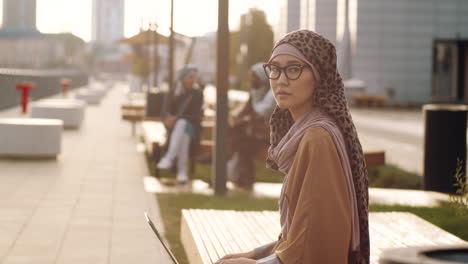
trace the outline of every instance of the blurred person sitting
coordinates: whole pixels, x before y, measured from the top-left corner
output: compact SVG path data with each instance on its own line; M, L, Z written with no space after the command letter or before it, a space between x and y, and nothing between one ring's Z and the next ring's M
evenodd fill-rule
M160 169L170 169L177 158L177 179L178 183L183 184L189 180L188 173L188 159L190 154L190 150L194 150L198 145L200 140L201 122L202 114L203 94L197 83L198 69L190 65L185 65L178 73L177 83L173 99L170 98L170 105L169 114L163 118L165 126L170 132L169 145L167 151L156 166Z
M255 179L255 156L261 148L269 145L269 131L268 120L276 104L273 94L270 88L269 80L264 72L263 63L257 63L250 68L249 76L250 98L243 108L232 120L230 131L231 141L230 148L232 156L227 165L228 175L228 179L238 187L246 189L252 189Z

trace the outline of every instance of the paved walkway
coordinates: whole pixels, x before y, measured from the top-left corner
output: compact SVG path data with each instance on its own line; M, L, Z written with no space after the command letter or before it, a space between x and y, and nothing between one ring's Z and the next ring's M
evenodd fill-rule
M63 130L62 153L57 160L40 161L16 160L0 160L0 264L21 263L71 263L114 263L171 263L164 253L160 244L144 220L143 212L147 211L159 222L158 210L154 195L145 193L141 176L147 175L147 171L144 156L136 152L136 138L131 137L130 124L120 121L120 101L124 100L123 85L116 85L99 106L88 106L83 126L78 130ZM17 116L20 110L16 108L0 112L0 117Z

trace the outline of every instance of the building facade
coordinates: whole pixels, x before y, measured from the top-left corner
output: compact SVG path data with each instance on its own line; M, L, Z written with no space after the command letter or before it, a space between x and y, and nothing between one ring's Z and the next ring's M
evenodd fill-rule
M334 43L336 43L337 37L337 32L338 12L344 12L344 10L339 9L340 3L345 0L301 0L300 28L304 28L313 30L317 32L326 37Z
M198 67L199 71L199 75L204 83L215 83L216 73L216 33L212 32L200 37L197 37L190 61L188 62Z
M468 51L468 1L462 0L349 0L349 24L351 44L351 59L352 77L367 82L366 93L386 95L391 103L415 103L468 101ZM344 30L346 0L301 0L300 28L311 29L329 38L339 49ZM288 18L289 11L285 10L282 16Z
M2 30L7 31L37 31L36 26L36 0L3 0L3 17Z
M92 11L92 41L101 44L112 44L119 39L123 38L124 34L124 18L125 0L93 0Z
M58 34L42 34L36 28L36 0L3 0L3 19L2 28L0 28L0 68L21 68L38 69L53 68L74 65L81 65L84 51L82 48L83 41L75 36L66 33Z
M280 6L281 5L279 21L278 28L275 32L276 36L275 35L275 40L277 40L287 33L296 30L300 28L301 24L301 0L281 0Z
M353 42L353 56L352 65L354 76L367 82L367 92L377 94L392 94L393 100L397 102L424 103L433 101L434 71L435 67L437 42L441 40L468 39L468 1L450 0L441 1L435 0L395 0L391 1L381 0L350 0L350 25ZM450 84L448 79L442 86Z

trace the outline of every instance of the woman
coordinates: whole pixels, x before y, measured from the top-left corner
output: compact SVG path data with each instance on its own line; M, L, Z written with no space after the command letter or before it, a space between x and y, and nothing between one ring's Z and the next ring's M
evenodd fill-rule
M369 263L368 211L367 172L360 143L348 109L344 94L343 83L336 67L336 54L334 46L326 39L318 34L307 30L299 30L288 34L275 45L270 60L265 66L266 73L269 77L277 104L270 120L271 137L267 165L284 173L285 177L279 203L282 229L278 240L245 253L228 255L216 262L225 264L256 263L333 263Z
M238 115L234 117L231 127L230 133L231 137L231 150L233 154L228 164L228 178L237 186L246 189L252 189L255 179L255 159L254 157L260 148L268 144L269 138L269 133L268 120L276 104L272 91L271 91L268 77L264 74L263 63L257 63L251 67L249 74L250 98Z
M177 182L184 185L188 180L188 160L190 149L190 145L197 144L200 137L203 97L202 91L196 87L197 76L198 72L197 67L186 65L179 71L178 78L179 83L176 87L176 95L170 109L169 113L164 119L164 123L167 129L171 131L168 150L164 156L156 166L160 169L167 169L171 168L174 161L177 157Z

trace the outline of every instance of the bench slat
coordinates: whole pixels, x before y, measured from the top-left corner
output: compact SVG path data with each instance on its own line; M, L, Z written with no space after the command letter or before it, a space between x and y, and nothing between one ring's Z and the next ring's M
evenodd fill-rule
M256 212L255 216L261 224L261 225L264 230L266 235L267 235L267 239L266 243L269 243L273 241L277 240L279 233L280 233L279 222L275 224L271 223L269 218L262 212Z
M210 263L210 256L209 256L204 242L202 239L203 233L198 227L195 221L191 210L182 210L181 231L181 240L183 244L188 258L191 264L197 264Z
M223 219L226 223L229 223L230 231L231 233L235 234L237 234L233 236L238 238L239 244L239 245L242 250L242 251L251 250L253 246L254 248L256 243L252 243L252 242L246 233L244 228L240 225L238 221L236 221L237 217L232 211L221 211L217 214L222 215Z
M212 228L207 223L207 221L204 213L198 210L194 210L196 211L192 211L192 216L197 217L197 221L196 223L199 228L203 232L202 237L203 240L211 260L213 262L217 261L221 256L224 256L224 252L222 247L220 245L219 241L214 234Z
M255 213L250 213L252 214L240 214L244 219L245 220L244 224L251 226L252 231L252 235L256 238L257 242L258 242L257 247L271 242L274 240L271 240L270 235L268 230L265 230L263 225L259 218L259 214Z
M236 244L236 239L229 231L229 227L225 226L225 222L221 221L221 217L217 217L216 213L215 213L210 210L206 211L206 214L210 217L208 217L210 220L210 224L218 228L219 232L220 239L226 243L222 244L223 248L224 247L226 254L230 254L242 251L241 250L241 249L237 243Z
M212 216L212 210L206 210L204 211L199 211L200 215L204 216L204 224L210 231L210 237L216 239L216 241L212 241L219 257L213 261L215 261L227 254L232 253L233 251L229 242L227 241L233 241L236 239L232 237L226 237L225 235L229 231L225 229L222 224L216 225L214 221L215 217ZM216 243L219 241L225 241L225 243Z

